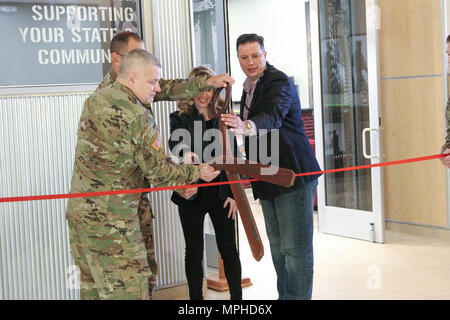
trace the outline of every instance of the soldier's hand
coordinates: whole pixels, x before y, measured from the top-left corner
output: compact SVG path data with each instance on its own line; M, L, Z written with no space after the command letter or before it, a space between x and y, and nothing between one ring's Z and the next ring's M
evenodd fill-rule
M445 167L450 168L450 148L449 150L448 148L444 150L443 154L447 154L447 156L443 158L440 158L440 160Z
M182 189L179 193L183 198L188 199L189 199L198 192L198 189L199 188L196 187L192 188Z
M213 170L215 169L207 164L200 164L200 178L205 181L208 182L212 181L214 179L220 174L220 170L216 171Z
M218 75L209 77L206 82L208 85L213 86L217 88L227 87L228 85L232 86L233 85L235 81L234 80L231 76L226 73L224 74Z

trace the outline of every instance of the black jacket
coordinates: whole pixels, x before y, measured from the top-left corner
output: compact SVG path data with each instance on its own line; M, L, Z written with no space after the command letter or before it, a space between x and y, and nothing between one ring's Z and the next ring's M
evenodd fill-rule
M263 129L271 130L275 129L279 129L279 167L290 169L297 173L321 171L308 139L304 131L304 126L299 97L294 85L287 75L267 63L267 68L261 76L257 83L248 115L248 119L254 122L258 130ZM252 182L253 193L255 198L267 199L290 191L294 188L302 185L317 178L320 175L297 177L294 186L290 188L283 187L260 181L256 182ZM247 157L249 157L249 144L253 144L257 145L263 136L259 135L245 138L245 146ZM246 94L245 89L241 98L240 111L240 115L243 116L243 110ZM267 136L268 146L268 150L271 150L271 136L274 132L268 131ZM259 150L257 159L248 159L261 161L259 160Z
M196 152L199 157L201 155L197 153L203 152L207 146L214 142L214 138L210 141L204 141L203 136L208 129L205 121L203 115L199 114L196 108L194 108L193 113L189 114L183 113L182 115L178 110L170 114L170 130L169 149L182 159L184 152L174 152L174 148L180 143L185 142L188 146L189 150L184 150L186 151ZM230 186L228 185L219 185L221 186L200 187L198 193L188 200L180 196L177 192L173 192L171 199L175 204L180 205L187 204L193 200L202 201L211 205L217 205L228 197L233 198ZM174 133L175 129L187 129L190 135L190 141L175 140ZM222 182L227 181L226 174L222 171L220 175L211 182ZM201 125L201 136L195 137L195 122ZM218 128L218 119L212 119L210 123L211 128ZM199 145L197 151L195 148L195 139ZM198 183L204 183L206 182L200 179ZM204 158L202 162L206 162Z

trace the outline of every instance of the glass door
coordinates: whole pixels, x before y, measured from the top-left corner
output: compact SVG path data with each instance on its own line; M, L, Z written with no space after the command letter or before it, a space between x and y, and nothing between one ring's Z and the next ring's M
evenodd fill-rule
M311 21L314 37L315 62L313 67L315 86L315 125L321 138L316 143L317 156L324 170L343 168L379 163L380 159L378 100L378 46L377 41L378 13L376 1L366 0L317 0L311 3L313 12ZM383 242L383 233L384 229L381 194L381 168L374 168L325 174L322 179L318 191L319 232L339 235L377 242Z

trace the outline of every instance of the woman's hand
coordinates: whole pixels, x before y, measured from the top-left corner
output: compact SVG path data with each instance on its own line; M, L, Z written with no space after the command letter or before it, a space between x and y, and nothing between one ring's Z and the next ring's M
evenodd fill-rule
M234 220L236 216L237 210L237 208L235 200L232 198L228 197L225 202L224 204L224 208L226 208L228 204L230 207L228 215L228 219L229 218L231 217Z

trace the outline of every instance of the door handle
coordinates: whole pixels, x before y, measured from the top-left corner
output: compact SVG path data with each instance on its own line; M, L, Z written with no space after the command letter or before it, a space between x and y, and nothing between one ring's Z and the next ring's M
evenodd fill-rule
M376 128L364 128L362 132L362 138L363 154L364 158L369 159L377 158L380 156L376 155L371 155L367 154L366 143L366 136L368 132L374 131L378 131L380 129Z

